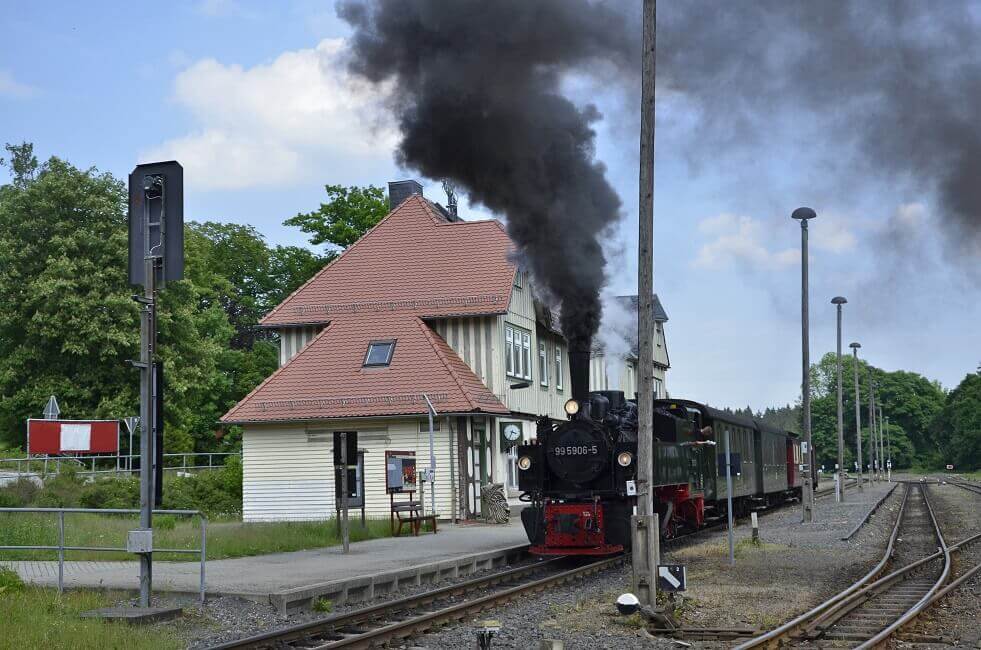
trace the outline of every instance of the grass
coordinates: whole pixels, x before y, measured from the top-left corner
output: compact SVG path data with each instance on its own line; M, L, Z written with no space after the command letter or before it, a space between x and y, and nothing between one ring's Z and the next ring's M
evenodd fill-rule
M175 636L160 628L151 628L79 618L80 612L110 606L114 602L110 595L89 591L73 591L60 595L55 590L21 586L0 591L0 611L4 612L0 626L0 646L7 648L70 648L74 650L110 650L136 648L158 650L175 650L184 646ZM0 568L0 582L12 582L9 571Z
M300 522L246 523L236 520L208 521L207 532L207 559L217 559L252 556L261 554L292 551L339 545L341 541L335 522ZM65 544L71 546L90 546L125 547L127 531L138 528L136 516L112 516L84 514L68 514L65 519ZM0 545L57 545L58 535L56 515L0 513ZM155 520L154 546L158 548L193 549L200 545L200 529L196 520L159 516ZM364 529L356 518L350 525L351 542L390 536L389 519L368 519ZM133 555L122 552L67 551L66 558L73 560L133 560ZM57 560L57 551L26 551L0 551L0 560ZM156 553L155 558L162 560L197 561L196 554Z

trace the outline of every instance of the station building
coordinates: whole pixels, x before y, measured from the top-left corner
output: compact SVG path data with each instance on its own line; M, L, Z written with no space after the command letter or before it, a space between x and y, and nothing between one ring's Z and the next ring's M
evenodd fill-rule
M427 398L437 413L434 433L436 508L441 518L472 518L481 514L480 488L488 482L505 484L509 500L517 504L517 472L513 438L527 440L534 436L535 419L542 414L564 419L563 405L569 397L568 351L553 313L536 297L528 275L517 268L512 259L513 243L497 220L466 221L422 196L422 187L413 180L390 183L391 213L267 315L259 324L278 333L281 367L228 412L221 421L243 427L243 517L245 521L318 520L335 516L333 453L334 431L358 432L358 480L364 484L363 502L368 516L389 516L387 457L414 457L418 471L428 468L430 443ZM591 362L592 389L622 389L632 397L636 389L636 353L610 363L603 349L595 349ZM665 374L670 364L663 330L667 317L655 295L655 385L660 397L666 396ZM636 312L636 296L624 299Z

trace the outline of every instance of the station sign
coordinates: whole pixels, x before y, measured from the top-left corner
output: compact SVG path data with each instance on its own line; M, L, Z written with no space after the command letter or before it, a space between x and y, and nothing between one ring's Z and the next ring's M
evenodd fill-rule
M39 455L117 453L119 449L119 420L72 420L28 419L28 455Z

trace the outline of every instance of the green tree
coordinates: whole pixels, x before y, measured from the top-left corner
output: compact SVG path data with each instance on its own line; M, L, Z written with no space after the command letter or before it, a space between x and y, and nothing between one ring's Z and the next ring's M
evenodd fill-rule
M908 440L912 447L912 453L920 463L936 452L937 445L933 438L931 425L944 403L945 395L940 385L914 372L904 371L887 372L859 360L860 409L863 427L868 427L869 375L877 384L877 403L901 437L900 446ZM812 403L812 435L818 455L818 462L832 469L837 458L837 378L835 353L827 353L811 369ZM851 356L842 356L843 414L846 465L851 468L855 452L854 361ZM863 439L863 460L867 462L867 434Z
M328 244L340 249L345 249L356 241L388 214L389 208L384 191L380 187L370 186L365 187L333 185L325 185L329 201L321 204L320 208L307 214L299 214L285 221L285 225L299 227L302 231L311 235L310 242L315 245Z
M956 388L950 392L943 408L937 416L932 428L942 454L941 462L954 464L957 469L972 469L981 468L981 371L968 374Z
M91 170L82 171L54 157L41 167L14 168L14 183L0 188L0 435L8 442L22 444L25 417L38 414L49 394L58 394L66 417L117 416L134 412L136 389L124 360L135 357L138 340L138 310L130 298L126 275L127 241L123 187L114 177ZM24 145L15 157L23 160Z
M126 191L121 181L92 169L82 171L55 157L38 166L29 145L8 148L16 162L12 183L0 187L0 441L23 446L25 418L38 415L49 394L57 394L65 417L118 417L138 412L138 373L125 362L138 356L139 316L126 275L127 259ZM185 280L169 283L159 296L159 354L164 363L166 387L166 451L212 450L234 443L234 439L219 440L214 433L218 418L277 367L277 352L273 341L242 339L253 333L257 318L315 271L315 256L290 247L268 248L252 228L190 223L185 234Z

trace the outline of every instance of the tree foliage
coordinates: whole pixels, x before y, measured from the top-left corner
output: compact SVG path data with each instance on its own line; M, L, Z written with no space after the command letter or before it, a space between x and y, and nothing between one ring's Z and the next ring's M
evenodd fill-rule
M937 442L940 452L939 463L952 464L958 469L974 469L981 468L981 371L967 375L957 387L948 394L946 403L934 422L932 428L934 438Z
M7 146L13 182L0 187L0 442L23 447L26 418L39 415L49 395L56 394L65 418L115 418L138 413L138 372L126 363L138 356L139 314L127 277L127 193L121 181L94 169L81 170L55 157L39 165L29 144ZM159 295L159 355L164 364L166 388L166 451L216 450L234 443L234 435L220 440L216 435L217 418L277 368L277 349L270 333L256 329L258 319L322 267L323 259L300 247L270 247L252 227L210 222L188 223L185 234L185 279L168 283Z
M311 235L311 244L329 244L341 249L345 249L356 241L390 212L384 191L376 186L359 187L344 187L340 185L325 185L328 201L311 213L299 214L285 221L285 225L299 227L302 231Z

